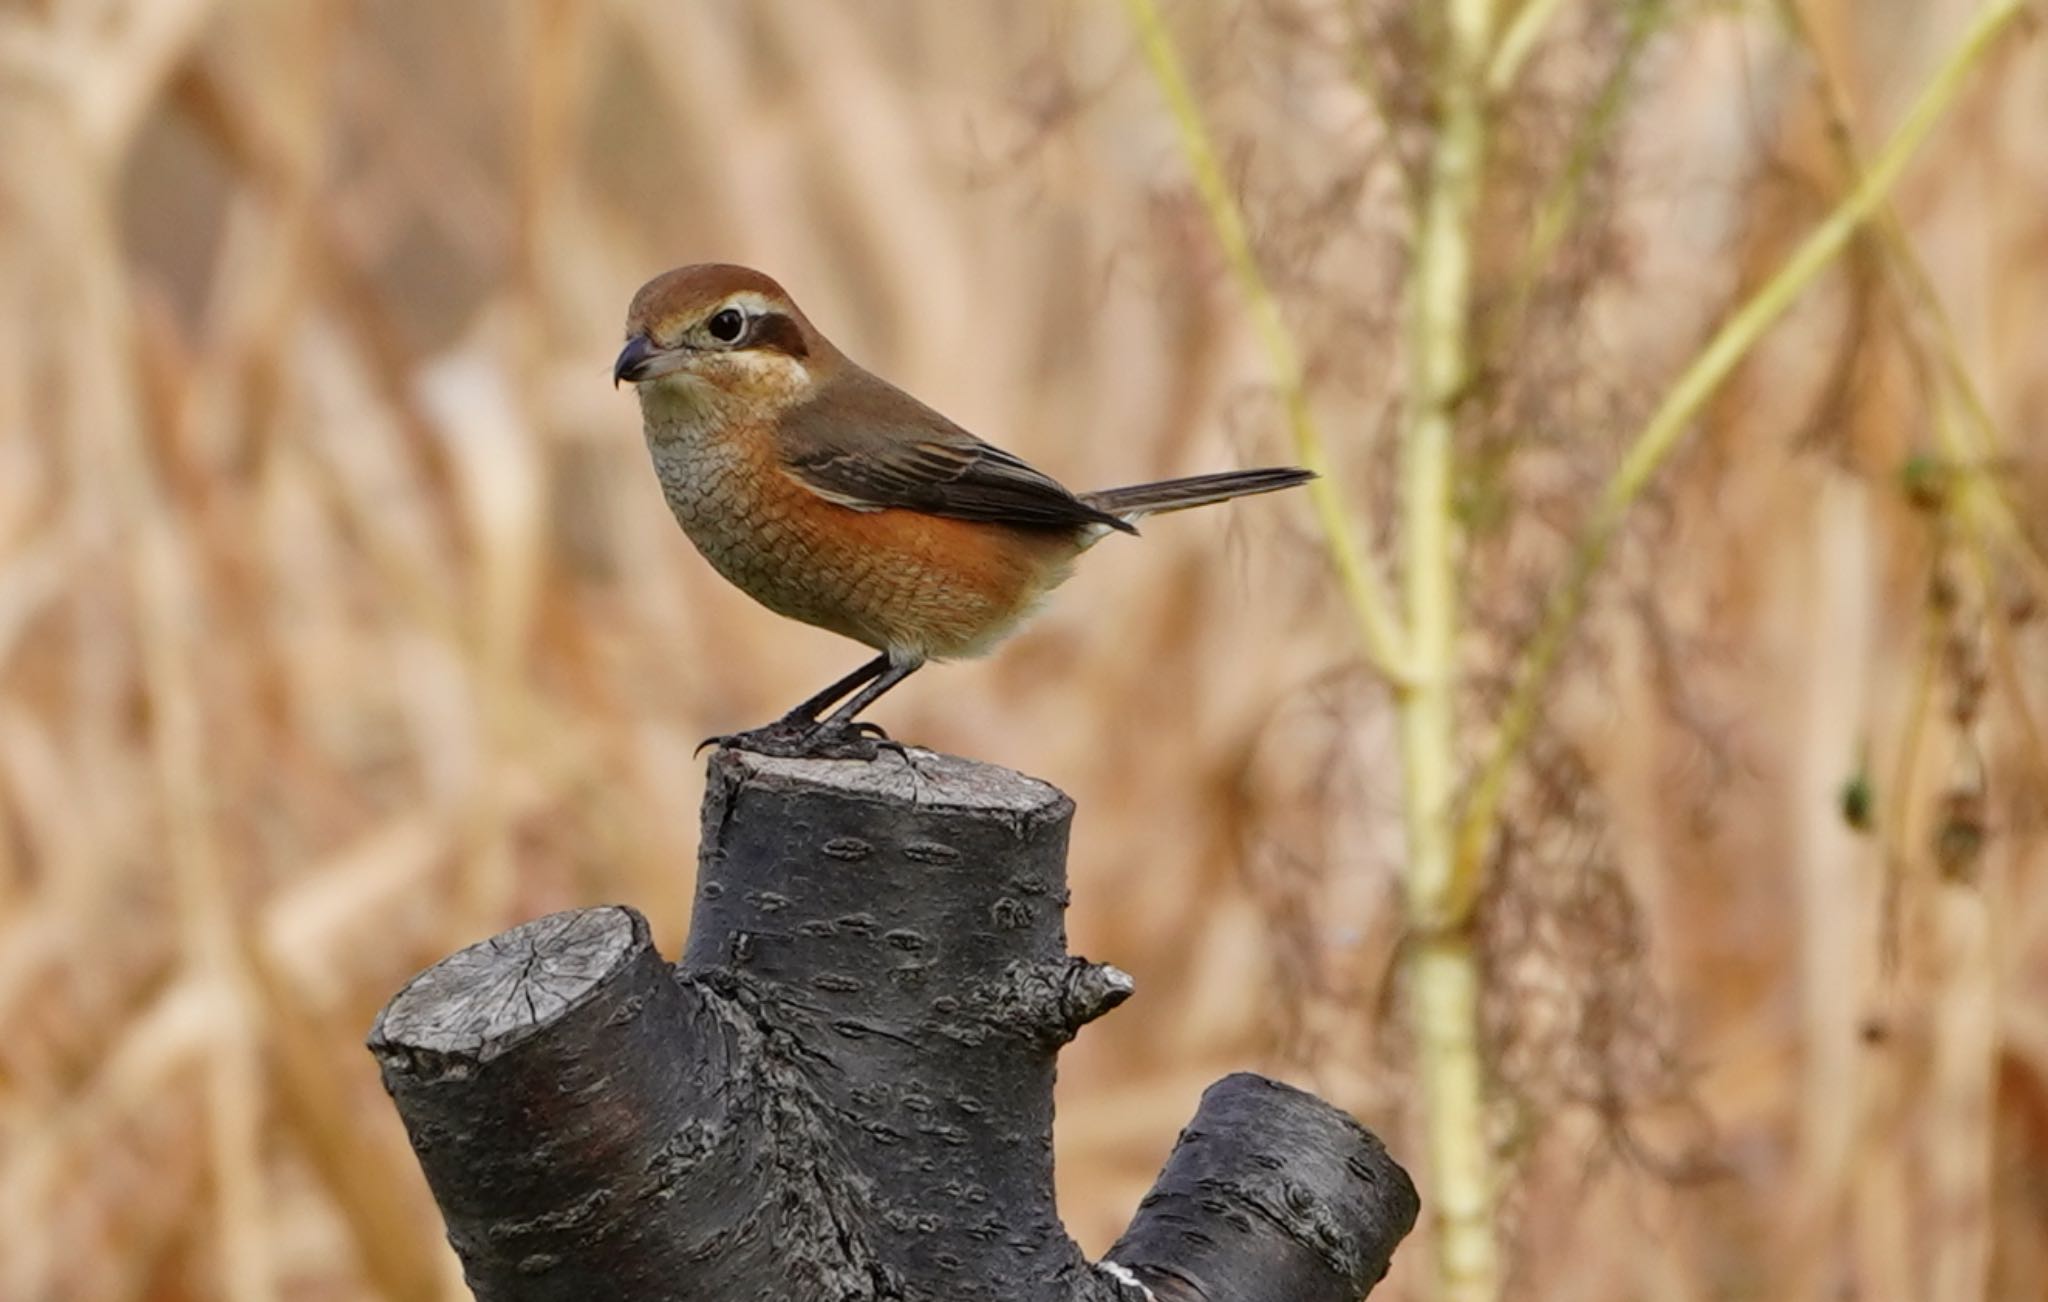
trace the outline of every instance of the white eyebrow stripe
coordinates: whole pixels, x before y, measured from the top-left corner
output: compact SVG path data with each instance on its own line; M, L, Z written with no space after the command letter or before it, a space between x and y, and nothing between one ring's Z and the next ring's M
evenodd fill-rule
M783 312L782 305L777 301L755 291L742 291L725 297L720 308L738 308L752 318Z

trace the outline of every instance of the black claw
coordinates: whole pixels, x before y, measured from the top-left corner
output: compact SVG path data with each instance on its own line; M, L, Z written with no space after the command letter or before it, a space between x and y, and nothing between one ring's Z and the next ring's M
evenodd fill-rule
M878 750L891 752L899 759L912 776L914 783L920 785L930 779L920 766L913 751L901 743L884 737L873 743ZM917 799L915 785L913 791L913 804Z
M902 743L883 737L874 742L878 751L886 751L895 755L914 771L918 768L910 750Z
M765 754L789 757L800 757L807 753L803 748L806 740L818 726L812 720L785 717L765 726L737 733L716 735L702 740L694 753L700 753L707 746L745 750Z
M855 720L823 721L786 717L765 726L743 732L709 737L697 746L697 753L711 745L779 757L874 760L881 750L888 749L909 760L903 745L890 740L878 724Z

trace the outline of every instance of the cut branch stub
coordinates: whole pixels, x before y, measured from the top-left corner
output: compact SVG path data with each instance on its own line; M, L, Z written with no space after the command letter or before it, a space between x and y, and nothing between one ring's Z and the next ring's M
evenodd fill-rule
M1162 1302L1354 1302L1385 1277L1393 1248L1413 1226L1420 1206L1413 1184L1377 1138L1342 1111L1303 1091L1260 1076L1240 1072L1211 1086L1129 1229L1106 1257L1141 1281Z
M679 982L651 945L645 919L627 908L602 908L545 916L460 952L413 979L379 1015L369 1039L475 1295L486 1302L587 1302L593 1295L708 1302L732 1298L730 1278L786 1280L791 1298L876 1298L880 1268L832 1223L850 1212L839 1198L788 1199L786 1170L807 1152L815 1160L825 1141L762 1122L759 1102L767 1090L754 1068L747 1029L713 998Z
M1388 1254L1415 1217L1414 1190L1368 1132L1312 1096L1250 1076L1213 1087L1112 1261L1093 1267L1065 1233L1054 1206L1051 1155L1053 1062L1060 1044L1131 994L1127 976L1065 953L1065 850L1071 803L1050 786L1004 770L920 752L915 762L799 761L720 751L711 761L693 926L680 970L659 961L639 914L607 907L541 919L464 951L414 979L380 1015L370 1042L480 1302L565 1302L621 1296L648 1302L1316 1302L1357 1297L1384 1273Z
M760 1001L764 1019L797 1035L817 1064L808 1072L857 1167L874 1178L879 1255L908 1278L946 1282L949 1299L1068 1297L1064 1282L1089 1270L1054 1211L1051 1145L1054 1051L1082 1025L1129 995L1128 977L1067 955L1063 922L1070 801L1051 786L1006 770L920 751L913 767L891 756L870 764L786 760L721 750L712 762L705 804L698 893L683 970L695 977L729 976Z

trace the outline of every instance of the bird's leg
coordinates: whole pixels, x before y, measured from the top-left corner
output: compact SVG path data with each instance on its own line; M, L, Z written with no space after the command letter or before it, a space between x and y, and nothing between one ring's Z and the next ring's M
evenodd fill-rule
M908 751L899 743L895 742L877 725L858 720L856 716L918 669L924 661L889 659L884 670L850 699L814 725L807 739L807 754L827 757L873 759L882 748L892 750L909 762Z
M857 715L921 666L922 660L898 660L884 655L771 725L733 736L711 739L722 745L768 754L796 757L873 760L884 747L909 759L904 747L890 740L879 726L857 720ZM807 716L816 701L836 699L851 682L865 683L852 697L822 720Z
M825 710L852 692L885 673L890 663L887 653L878 655L788 711L778 723L786 725L808 727L815 724Z
M854 723L856 716L922 666L923 660L896 661L886 655L881 658L885 665L876 677L831 714L819 722L820 729L851 728L867 729L874 735L883 735L875 725Z
M879 748L876 738L893 747L878 726L854 723L852 716L913 671L921 661L897 666L883 653L788 711L785 715L770 724L740 733L707 738L698 748L713 744L766 754L794 757L873 759ZM824 721L817 718L822 711L858 688L866 689Z

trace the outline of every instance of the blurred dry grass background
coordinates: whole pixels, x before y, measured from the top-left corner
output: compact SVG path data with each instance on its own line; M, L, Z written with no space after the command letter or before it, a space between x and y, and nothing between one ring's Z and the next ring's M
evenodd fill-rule
M416 968L511 921L579 902L630 900L673 952L686 924L702 735L760 720L857 660L861 649L768 616L711 576L671 524L644 463L634 402L605 383L631 289L667 265L721 257L770 269L844 348L970 426L1082 487L1286 458L1260 361L1121 13L1106 3L28 0L0 12L0 1300L460 1298L436 1218L359 1042L374 1009ZM1485 923L1512 1298L2048 1297L2048 563L2048 74L2036 39L1995 57L1910 173L1897 206L2002 445L1959 459L1933 433L1954 393L1928 379L1929 325L1873 239L1858 247L1725 389L1617 556L1514 802ZM1059 1150L1064 1214L1092 1252L1113 1240L1207 1080L1243 1064L1285 1073L1351 1107L1419 1166L1397 998L1399 816L1385 693L1363 671L1302 502L1267 498L1100 547L1042 621L987 661L925 672L880 711L895 735L1025 768L1075 795L1073 947L1135 973L1139 997L1062 1057ZM1502 131L1480 243L1482 323L1498 321L1462 481L1481 682L1525 628L1575 513L1679 362L1843 189L1814 62L1775 5L1565 4ZM1171 8L1354 499L1383 519L1414 120L1397 5L1185 3ZM1879 139L1971 10L1962 0L1811 0L1801 5L1865 143ZM1513 263L1557 176L1579 168L1571 223L1534 281ZM1421 1296L1421 1242L1400 1254L1388 1296ZM1969 491L2007 526L1989 542L1954 506ZM1590 114L1613 147L1576 156Z

